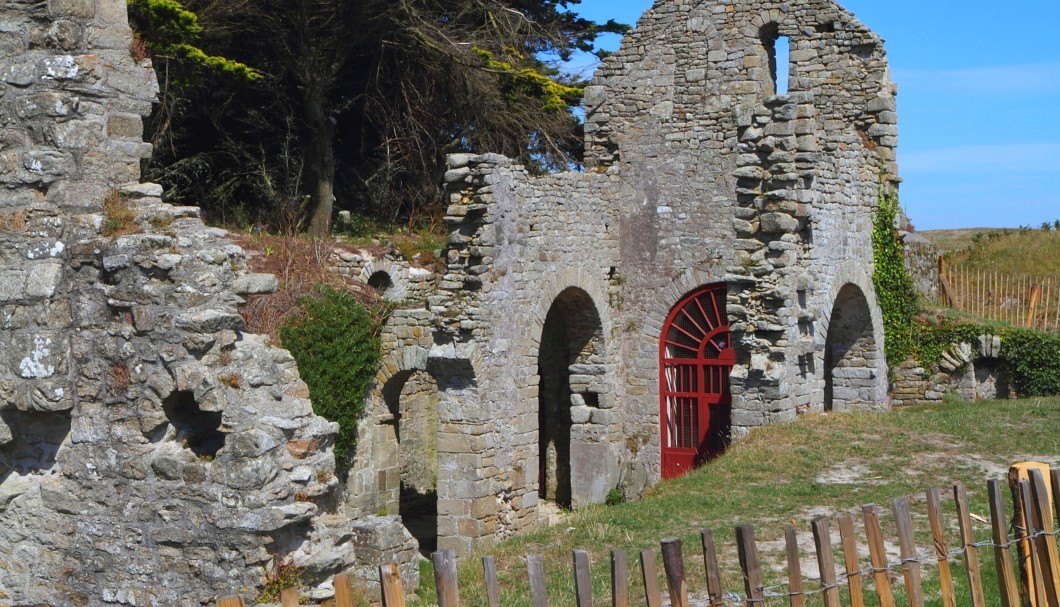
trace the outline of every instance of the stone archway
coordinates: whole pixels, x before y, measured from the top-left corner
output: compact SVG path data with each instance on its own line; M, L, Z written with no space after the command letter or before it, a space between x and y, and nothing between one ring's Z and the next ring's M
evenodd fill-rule
M825 385L824 390L824 410L829 411L841 411L878 406L878 386L881 380L877 377L880 361L876 359L882 355L881 344L877 344L877 336L869 303L861 288L848 282L839 291L835 299L829 321L824 354Z
M438 525L437 490L438 471L439 395L438 384L430 373L424 370L411 369L394 374L383 386L381 392L393 429L391 451L396 453L395 470L387 471L397 477L398 512L404 525L419 543L421 553L428 554L437 548Z
M543 323L537 361L539 378L538 409L539 465L538 476L540 497L565 508L578 507L593 502L592 479L601 458L593 450L601 445L598 426L604 416L594 413L600 410L600 394L591 386L605 372L603 328L595 303L587 292L577 287L568 287L559 293L553 301Z

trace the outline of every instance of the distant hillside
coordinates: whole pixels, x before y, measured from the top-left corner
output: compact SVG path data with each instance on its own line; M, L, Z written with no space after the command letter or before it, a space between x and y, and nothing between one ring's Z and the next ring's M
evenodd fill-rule
M1024 229L968 228L952 230L934 230L917 233L935 244L951 263L974 269L990 270L1013 274L1039 275L1060 274L1060 233L1056 230Z

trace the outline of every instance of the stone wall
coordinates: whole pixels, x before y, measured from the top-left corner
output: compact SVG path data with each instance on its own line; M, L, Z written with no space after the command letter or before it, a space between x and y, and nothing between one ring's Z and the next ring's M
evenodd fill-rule
M737 366L731 371L731 435L738 436L755 426L793 419L799 412L887 406L881 318L872 286L871 218L881 187L897 188L895 100L880 39L831 1L700 3L658 2L625 39L621 49L602 64L585 95L587 171L536 177L502 157L454 155L445 176L450 232L446 271L427 305L436 325L424 358L446 356L463 361L474 378L475 397L451 412L442 407L439 446L439 544L466 552L512 530L533 527L542 498L577 507L602 500L613 487L634 496L660 477L659 333L670 310L685 295L704 284L724 284ZM791 39L791 90L776 96L770 69L772 40L778 35ZM483 446L445 454L447 431Z
M123 0L7 1L0 11L0 417L0 596L5 604L105 605L198 605L238 590L252 597L274 552L293 560L316 582L341 570L362 570L394 556L410 564L415 544L394 517L356 524L345 516L331 448L336 425L314 415L291 355L246 332L238 308L243 295L276 288L275 278L247 273L243 251L226 240L224 231L203 226L196 209L162 204L158 185L138 184L140 160L151 152L142 139L142 117L149 112L157 87L150 65L130 58L131 37Z
M939 267L940 251L929 240L913 232L903 232L904 251L906 267L912 278L917 292L929 301L938 301L940 284Z

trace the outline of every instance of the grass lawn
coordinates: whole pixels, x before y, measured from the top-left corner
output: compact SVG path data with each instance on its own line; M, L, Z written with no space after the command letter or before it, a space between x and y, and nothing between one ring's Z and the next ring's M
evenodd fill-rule
M496 556L502 606L530 605L524 554L543 554L551 605L574 605L571 549L580 548L591 552L595 604L610 605L609 548L621 548L629 553L631 605L645 605L636 553L647 547L659 551L659 538L681 537L691 596L706 596L699 533L706 528L713 528L726 591L743 592L733 534L736 525L754 525L766 587L785 581L783 532L789 524L799 532L804 578L817 577L810 523L815 516L831 515L833 542L838 547L838 527L833 518L847 514L855 516L859 547L865 547L860 505L874 503L882 506L881 520L891 562L899 560L891 500L909 495L920 554L931 548L923 491L931 486L943 489L943 517L950 548L959 545L951 486L960 481L968 487L972 513L987 518L986 480L1004 477L1010 462L1032 459L1060 465L1060 398L1035 399L911 407L888 413L821 414L804 416L792 423L756 430L721 457L685 477L657 485L638 501L612 506L597 506L566 515L560 524L498 544L487 552ZM479 555L474 555L460 562L460 594L462 605L486 605ZM989 604L999 604L991 549L980 552ZM414 607L437 603L428 564ZM940 605L935 565L925 565L925 595L931 604ZM968 584L961 559L954 562L960 605L969 605ZM977 540L989 539L989 524L975 523ZM900 572L892 576L896 595L903 596ZM808 605L822 604L820 595L810 598ZM768 604L787 604L786 599L773 599ZM843 563L842 553L836 549L837 563ZM860 566L870 565L865 555Z
M931 231L919 233L930 240L945 254L949 255L951 265L964 267L973 270L994 271L1010 274L1037 276L1060 274L1060 231L1004 229L961 229Z

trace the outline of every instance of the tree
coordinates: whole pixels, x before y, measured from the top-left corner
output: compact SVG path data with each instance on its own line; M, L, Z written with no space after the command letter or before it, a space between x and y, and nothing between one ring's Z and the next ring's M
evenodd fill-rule
M518 158L536 171L565 169L581 160L581 126L569 110L579 104L583 82L560 72L540 57L548 54L564 61L575 50L591 50L597 33L625 31L626 27L612 22L600 25L576 16L559 0L188 0L187 6L200 17L203 41L218 53L252 66L264 76L255 82L210 77L210 83L183 86L185 127L175 134L156 166L161 179L178 197L198 194L210 214L234 196L244 196L256 210L309 216L310 233L326 235L337 191L342 206L392 222L437 204L445 153L460 151L494 151ZM185 175L190 169L199 173L195 180Z

